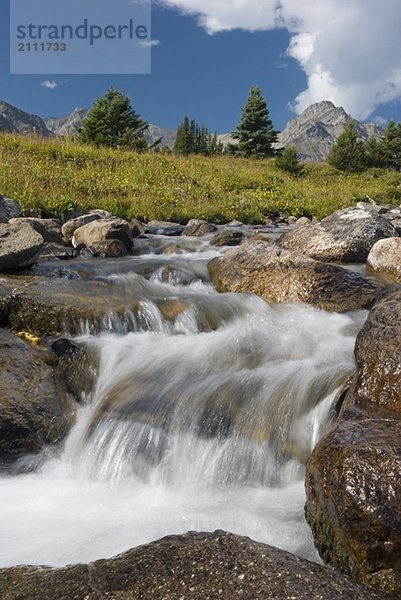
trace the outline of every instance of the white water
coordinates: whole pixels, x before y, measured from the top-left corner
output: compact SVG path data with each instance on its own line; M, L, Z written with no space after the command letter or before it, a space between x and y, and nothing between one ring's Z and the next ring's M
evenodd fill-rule
M149 284L138 275L111 276L110 280L126 294L140 282L147 295L135 323L135 333L86 336L80 340L98 350L100 357L99 378L87 406L81 409L74 427L60 452L48 456L37 472L0 478L0 565L31 564L61 565L106 557L169 534L197 530L227 529L310 558L316 558L311 536L303 517L304 492L303 487L304 461L326 427L333 401L347 376L353 371L353 348L355 335L365 314L337 315L302 306L272 308L254 296L216 295L210 287L198 282L184 288L175 274L166 285L157 271ZM169 322L163 318L152 297L159 296L185 298L186 309Z

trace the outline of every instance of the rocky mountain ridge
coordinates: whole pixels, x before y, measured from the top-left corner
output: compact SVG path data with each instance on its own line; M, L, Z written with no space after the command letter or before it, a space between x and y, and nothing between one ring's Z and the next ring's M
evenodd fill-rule
M301 160L309 162L321 162L325 161L333 144L351 118L342 107L337 107L330 101L321 101L310 106L300 115L290 120L278 137L277 149L290 146L295 147ZM71 114L64 117L43 119L20 110L4 102L0 102L0 127L7 131L22 133L37 133L47 137L53 135L61 136L74 135L89 110L77 107ZM151 144L162 137L161 146L172 149L175 143L176 131L151 124L145 135L147 143ZM382 135L384 129L373 123L355 121L358 131L363 140ZM218 134L219 139L224 145L235 143L230 133Z

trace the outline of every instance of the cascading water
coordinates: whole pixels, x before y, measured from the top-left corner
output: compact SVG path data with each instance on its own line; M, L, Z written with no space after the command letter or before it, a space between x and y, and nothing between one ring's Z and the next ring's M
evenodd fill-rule
M336 315L304 306L271 306L252 295L216 294L211 286L198 280L206 272L197 255L186 255L155 261L148 280L126 265L125 272L104 271L102 278L124 295L141 294L140 309L124 323L110 317L101 335L91 335L85 328L79 341L99 354L99 368L95 389L79 412L76 423L60 452L49 455L35 472L0 478L0 566L26 563L60 565L106 557L172 533L219 528L242 534L314 559L313 542L303 518L303 480L305 460L333 415L333 403L340 388L353 370L353 342L366 314ZM160 307L160 300L175 302L175 309L167 317Z

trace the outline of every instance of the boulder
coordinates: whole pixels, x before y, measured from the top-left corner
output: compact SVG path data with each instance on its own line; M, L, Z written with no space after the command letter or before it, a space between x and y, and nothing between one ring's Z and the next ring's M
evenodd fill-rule
M0 195L0 223L7 223L10 219L15 217L19 217L20 213L20 208L19 203L15 200Z
M166 537L159 541L135 548L114 558L57 569L42 567L16 567L0 570L0 595L3 600L15 600L20 597L32 600L69 600L73 598L89 600L117 599L122 600L142 599L147 600L177 600L190 598L194 600L243 598L249 600L339 600L385 600L386 596L355 583L331 570L272 547L233 534L217 531L213 533L190 533Z
M75 231L79 228L102 218L101 214L95 213L89 213L87 214L78 216L67 221L61 228L61 232L64 238L67 242L71 242Z
M60 245L64 245L64 240L61 234L61 222L56 219L45 219L29 217L22 217L20 218L13 218L8 222L18 224L27 223L38 233L42 236L44 242L53 243Z
M184 230L184 226L178 223L166 221L152 220L146 224L144 233L154 235L177 236L181 235L182 231Z
M122 242L127 250L131 249L133 242L132 232L128 222L122 219L114 218L104 218L102 219L93 221L75 230L73 235L72 242L73 246L76 247L82 244L88 247L100 242L104 242L108 240L118 240Z
M282 235L277 242L280 247L290 250L295 250L315 259L330 262L342 261L347 262L365 262L372 247L378 240L397 236L396 230L389 220L378 214L360 207L338 211L327 217L319 223L298 227Z
M8 463L18 458L23 454L40 452L47 445L59 443L68 432L72 424L74 413L74 404L56 381L52 368L47 364L48 357L46 352L33 347L6 330L0 329L0 464Z
M223 228L214 236L210 242L211 245L216 246L236 246L241 244L245 237L245 234L241 230L237 229Z
M397 599L401 597L401 357L401 292L388 297L375 305L357 339L355 353L358 370L354 382L347 395L338 421L335 426L319 443L313 452L308 464L306 479L306 517L312 529L316 545L323 559L363 583L390 594Z
M373 247L368 256L367 263L369 271L392 282L401 283L401 237L395 237L378 241Z
M18 223L8 224L0 224L0 270L5 270L16 269L32 265L36 261L37 257L43 246L44 242L42 236L35 231L28 223Z
M217 227L213 224L203 220L199 219L193 219L188 222L186 226L183 230L181 235L186 236L200 237L217 231Z
M44 244L38 256L37 261L40 262L54 260L67 260L73 258L74 252L73 248L68 246L62 245L55 243L48 243L50 242Z
M123 242L117 239L108 239L103 241L97 242L89 246L88 245L88 249L92 255L92 256L102 258L115 258L124 257L128 255L127 249Z
M214 259L207 265L212 282L220 292L247 292L254 293L271 302L304 302L326 310L342 312L370 307L380 294L380 287L373 282L350 270L316 261L304 255L279 248L263 241L249 241L234 249L228 251L224 257Z
M130 222L131 231L133 236L133 238L139 237L139 236L144 234L145 232L145 225L138 220L133 218Z
M10 277L0 282L0 325L16 331L28 331L38 336L58 336L62 334L76 335L85 332L97 333L107 330L126 332L136 330L136 316L141 306L141 302L144 298L143 284L139 279L136 291L132 286L126 294L110 280L72 279L36 276L34 277ZM160 298L153 298L163 315L166 298L163 294ZM166 299L173 305L182 305L179 299L174 297Z

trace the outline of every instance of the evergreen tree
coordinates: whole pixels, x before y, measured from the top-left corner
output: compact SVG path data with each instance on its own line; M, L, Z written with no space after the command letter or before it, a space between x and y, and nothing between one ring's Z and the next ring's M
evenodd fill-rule
M148 127L148 123L140 118L132 108L130 100L126 95L113 87L110 87L103 97L96 100L90 111L84 119L81 127L78 132L78 140L84 143L94 144L97 146L106 146L114 148L121 147L129 148L137 150L143 150L147 148L147 144L144 138L144 133Z
M390 169L401 170L401 121L396 126L394 120L390 120L386 128L382 139L381 140L380 145L385 167Z
M365 146L358 133L354 121L350 120L346 125L343 131L337 139L330 151L327 161L330 165L340 170L350 172L361 172L366 166L366 157Z
M200 125L194 119L190 120L186 115L183 122L178 126L174 150L175 153L184 155L195 154L200 154L206 156L214 154L222 154L223 150L223 145L218 142L217 134L211 135L208 129L204 124Z
M280 169L289 173L294 176L299 177L304 174L304 166L300 161L297 154L296 148L291 146L284 149L284 151L275 158L275 165Z
M269 115L266 102L262 95L259 87L251 88L249 96L245 105L242 110L242 117L235 131L233 132L232 137L238 140L238 145L235 151L236 154L247 157L273 157L276 153L273 145L277 140L277 133L274 129L271 121Z

